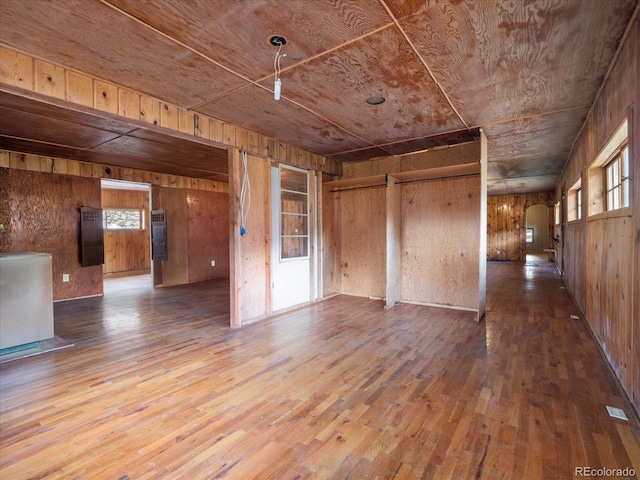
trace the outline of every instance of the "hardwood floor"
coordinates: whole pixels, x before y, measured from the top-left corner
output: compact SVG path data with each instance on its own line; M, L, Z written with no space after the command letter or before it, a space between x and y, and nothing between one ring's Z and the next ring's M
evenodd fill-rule
M5 479L58 478L112 479L227 478L239 479L348 478L478 478L533 479L574 477L576 467L640 470L640 428L583 320L570 319L577 311L554 267L546 264L490 263L486 322L477 324L473 313L405 304L386 311L380 301L341 296L237 330L228 329L228 285L223 280L154 290L125 290L105 296L55 304L56 333L76 343L74 348L0 365L0 478ZM629 422L608 417L605 405L625 408Z

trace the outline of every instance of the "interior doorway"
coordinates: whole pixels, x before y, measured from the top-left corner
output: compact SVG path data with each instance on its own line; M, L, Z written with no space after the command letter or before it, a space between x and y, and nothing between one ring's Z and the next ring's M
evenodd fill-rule
M526 231L525 235L526 251L526 258L527 262L544 261L549 261L548 251L551 247L549 245L549 207L543 204L535 204L526 209Z
M152 265L149 228L150 224L149 214L150 210L150 185L143 183L120 181L104 179L101 182L101 204L103 212L104 242L103 288L105 296L114 291L130 289L153 288L153 283L151 272Z

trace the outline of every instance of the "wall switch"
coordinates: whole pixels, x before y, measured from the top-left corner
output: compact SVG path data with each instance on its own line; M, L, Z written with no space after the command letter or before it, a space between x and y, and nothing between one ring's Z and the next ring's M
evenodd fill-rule
M69 274L65 273L62 276L62 281L65 282L69 282Z
M500 255L501 254L501 250L497 249L496 253L498 254L496 255Z
M211 260L211 266L215 266L215 260Z

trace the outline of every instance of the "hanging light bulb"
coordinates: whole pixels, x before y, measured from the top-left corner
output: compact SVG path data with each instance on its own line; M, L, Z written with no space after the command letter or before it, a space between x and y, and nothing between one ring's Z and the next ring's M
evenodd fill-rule
M280 70L281 72L280 63L281 59L287 55L282 53L282 48L286 43L286 38L279 36L273 36L270 40L271 45L279 46L274 58L274 73L275 77L274 84L274 99L279 101L281 94L281 89L282 83L280 77Z
M281 91L281 80L280 78L276 78L274 84L274 98L275 100L279 100L280 99Z

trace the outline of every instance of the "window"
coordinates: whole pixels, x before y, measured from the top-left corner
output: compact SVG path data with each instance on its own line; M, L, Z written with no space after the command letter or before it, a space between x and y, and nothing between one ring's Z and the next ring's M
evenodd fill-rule
M577 217L578 219L582 219L582 187L580 186L576 191L576 197Z
M527 244L531 244L534 243L534 228L528 227L530 228L526 228L526 242Z
M560 225L561 223L560 206L560 202L557 202L554 207L554 215L555 225Z
M628 135L629 120L625 118L611 136L590 165L587 174L588 187L586 191L588 195L585 199L589 219L611 216L629 215L631 202L630 161L630 153Z
M281 165L280 170L281 194L281 259L303 258L308 256L309 237L308 210L308 172Z
M140 210L112 209L106 209L104 217L104 228L110 230L137 230L144 229L144 212Z
M629 206L629 150L628 145L624 145L605 166L606 211L610 211L615 210Z
M568 199L568 222L582 220L582 189L581 180L578 180L569 190L567 195Z

